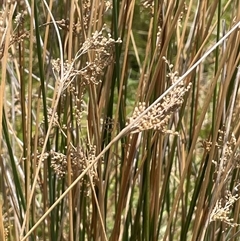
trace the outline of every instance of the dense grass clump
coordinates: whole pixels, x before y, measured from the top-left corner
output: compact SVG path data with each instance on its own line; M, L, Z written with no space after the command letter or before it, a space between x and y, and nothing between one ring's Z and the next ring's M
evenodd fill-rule
M93 1L31 0L10 1L2 0L0 7L0 121L0 137L0 240L49 240L54 241L67 240L154 241L158 240L197 241L238 240L240 235L239 223L240 146L240 94L239 90L240 72L240 6L238 0L222 1L217 0L209 1L147 1L133 0Z

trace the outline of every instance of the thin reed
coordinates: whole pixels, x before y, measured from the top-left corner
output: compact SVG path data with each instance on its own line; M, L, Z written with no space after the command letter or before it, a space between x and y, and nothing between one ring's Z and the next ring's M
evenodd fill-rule
M58 241L65 240L154 241L158 240L203 241L238 240L240 235L239 202L240 168L240 125L239 121L240 105L239 83L240 79L240 6L238 0L222 1L182 1L134 0L94 1L32 0L10 1L2 0L0 8L0 57L1 61L0 84L0 140L0 240L45 240Z

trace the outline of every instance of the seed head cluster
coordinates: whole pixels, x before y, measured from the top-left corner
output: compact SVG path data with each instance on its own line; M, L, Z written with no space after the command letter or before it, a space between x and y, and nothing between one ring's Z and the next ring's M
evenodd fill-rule
M234 135L232 134L228 140L224 144L224 139L225 131L219 130L219 136L216 146L219 150L221 154L221 158L220 156L219 160L214 160L212 161L215 166L215 174L219 174L221 176L225 176L226 179L227 177L228 179L229 175L225 175L226 171L230 173L234 168L238 168L239 164L239 152L233 153L234 148L236 144L236 139ZM209 150L210 150L212 143L209 143ZM221 165L219 164L222 163ZM231 166L230 164L231 162Z
M228 190L231 185L230 184L232 177L233 171L240 167L239 162L240 156L240 152L238 151L235 152L236 140L235 136L233 134L229 136L229 140L226 140L226 133L224 127L223 130L219 130L219 136L217 142L215 146L218 149L220 154L220 158L212 161L215 166L214 182L219 180L223 185L223 190L219 190L225 193L219 198L218 198L211 213L210 217L210 221L221 221L233 227L239 225L231 218L233 206L239 199L239 187L240 183L236 180L235 186L232 190ZM211 142L205 142L208 143L204 145L206 150L209 151L214 147ZM218 176L218 179L216 180L215 176ZM220 183L216 183L217 187Z
M88 30L90 18L91 5L91 1L89 0L84 0L82 4L83 8L83 25L85 30Z
M140 102L137 107L135 107L132 117L130 119L129 123L135 122L132 128L132 132L138 132L146 130L153 129L159 131L162 133L178 134L172 131L168 130L168 124L171 117L173 113L177 111L181 106L184 100L184 94L190 90L191 84L186 87L183 83L179 83L170 93L163 98L162 102L158 103L148 110L146 114L144 114L140 120L136 122L136 118L144 112L147 108L146 103L144 102ZM173 65L169 63L166 57L162 57L169 69L169 73L167 75L168 79L169 77L173 85L178 79L178 73L173 71Z
M226 191L225 196L217 201L215 206L212 212L211 211L210 219L211 223L213 221L221 221L233 227L238 226L240 225L236 223L234 223L234 218L230 218L232 212L233 206L239 198L239 195L237 194L233 195L230 191Z
M180 85L173 89L170 93L170 94L165 97L162 102L155 105L138 121L134 125L132 129L133 132L138 132L146 130L153 129L159 131L163 133L168 133L169 131L167 130L168 126L169 120L174 112L175 112L180 108L182 104L184 99L183 98L186 92L189 90L190 86L185 87L184 85ZM140 102L137 107L135 107L132 117L130 119L129 123L135 122L135 119L145 111L146 107L146 103L144 102Z
M73 81L77 76L77 84L84 86L92 84L96 85L102 81L102 77L104 74L105 68L114 62L114 47L116 43L121 43L120 39L116 40L112 39L110 34L107 34L104 26L101 31L93 33L91 37L86 39L86 40L82 45L80 49L77 53L75 57L71 62L65 61L63 66L63 70L64 76L60 83L64 82L63 83L63 87L60 91L64 91ZM52 60L52 67L54 75L56 79L61 79L60 76L61 70L60 59ZM78 59L83 55L87 55L88 60L85 64L80 70L73 66L79 65Z
M91 83L93 84L97 84L102 81L101 80L102 75L103 76L105 68L109 65L113 63L114 50L116 42L117 43L121 43L120 39L116 40L112 39L110 34L105 33L105 26L100 32L96 31L92 36L85 41L80 51L81 53L85 53L88 50L91 56L87 62L86 61L86 65L79 73L81 81L82 84L87 85Z
M17 43L24 41L24 39L29 38L29 32L27 31L22 31L19 33L16 31L18 30L20 25L21 25L24 18L24 12L20 12L22 13L18 13L14 21L16 24L16 26L11 35L11 36L8 48L14 44ZM4 51L5 45L5 41L4 37L6 36L4 33L4 32L6 28L6 24L5 24L3 16L4 16L4 12L2 11L0 11L0 60L2 59Z
M71 175L78 176L81 172L85 170L88 165L92 163L92 162L95 158L95 153L96 149L93 145L86 153L82 150L78 151L73 148L70 151L69 156L70 154L71 168L72 172ZM56 174L57 174L58 178L60 178L64 177L67 173L67 156L64 154L59 152L51 151L50 154L51 162L51 166ZM94 167L90 169L90 175L93 179L94 181L96 177L97 177L95 169L95 167Z
M52 125L52 127L59 127L59 123L58 119L59 121L58 113L56 112L55 111ZM50 121L53 115L53 110L52 108L48 108L47 113L48 123L50 123Z

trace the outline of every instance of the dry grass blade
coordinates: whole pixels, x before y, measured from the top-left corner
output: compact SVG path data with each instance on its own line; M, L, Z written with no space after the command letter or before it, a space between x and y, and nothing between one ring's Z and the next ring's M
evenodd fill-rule
M2 1L0 8L0 57L1 61L0 100L1 139L0 192L0 239L7 240L111 240L152 240L193 240L237 240L239 235L239 179L240 110L239 79L239 65L240 61L239 46L240 13L238 0L226 1L154 1L150 0L118 1L44 1Z

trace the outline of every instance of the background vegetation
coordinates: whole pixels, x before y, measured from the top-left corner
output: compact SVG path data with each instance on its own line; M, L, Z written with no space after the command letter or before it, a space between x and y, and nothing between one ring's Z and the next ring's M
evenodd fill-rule
M239 240L239 235L240 135L240 99L239 88L240 72L239 68L240 56L240 5L238 0L184 1L94 0L73 1L69 0L9 1L1 0L0 5L0 57L1 61L0 88L0 134L1 138L0 147L0 240L95 240L146 240L193 240Z

